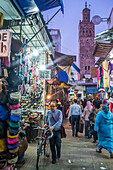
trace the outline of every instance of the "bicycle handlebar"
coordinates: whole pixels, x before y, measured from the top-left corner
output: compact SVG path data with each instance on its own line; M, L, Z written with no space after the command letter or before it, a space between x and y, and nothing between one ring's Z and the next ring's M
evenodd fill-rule
M48 139L52 138L53 136L53 131L51 131L50 132L49 127L43 128L39 126L37 126L37 127L32 129L37 130L46 130L45 134ZM51 132L51 136L50 134ZM48 135L49 135L49 136L48 137Z

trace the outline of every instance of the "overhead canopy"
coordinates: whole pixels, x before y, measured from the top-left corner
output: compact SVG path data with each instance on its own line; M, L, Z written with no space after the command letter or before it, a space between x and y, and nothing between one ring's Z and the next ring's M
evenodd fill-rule
M105 59L106 58L101 58L101 56L95 64L96 65L100 65Z
M66 72L67 71L60 71L58 74L58 79L59 81L68 82L68 76Z
M76 56L64 54L59 52L55 51L54 59L55 63L61 66L71 66L76 59Z
M93 56L98 57L106 58L109 53L113 47L113 43L104 43L96 42L95 48L94 51Z
M56 7L61 6L61 9L64 14L64 11L63 4L62 0L11 0L16 6L21 13L24 17L28 15L34 14L38 13L39 9L41 11L43 11Z
M113 28L111 29L109 29L105 31L98 34L96 34L95 41L112 41L113 39Z
M64 13L63 1L61 0L34 0L40 10L40 11L44 11L55 7L61 6L61 11Z

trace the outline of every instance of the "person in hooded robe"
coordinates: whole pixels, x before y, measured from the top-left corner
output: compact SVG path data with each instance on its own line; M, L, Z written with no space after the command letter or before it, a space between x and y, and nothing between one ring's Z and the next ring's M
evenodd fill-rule
M108 106L104 104L102 107L102 111L98 112L96 118L95 123L94 130L97 131L98 139L98 149L97 147L96 152L100 153L102 152L102 148L103 148L109 151L111 159L112 157L113 159L113 114L109 111L108 110Z

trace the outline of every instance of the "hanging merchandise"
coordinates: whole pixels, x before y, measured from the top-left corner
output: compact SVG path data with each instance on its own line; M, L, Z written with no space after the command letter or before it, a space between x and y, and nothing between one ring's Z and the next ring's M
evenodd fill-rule
M112 69L113 71L113 62L112 64L109 60L108 70L109 68L109 74L110 76Z
M104 88L108 87L108 75L109 77L108 68L108 61L104 61L102 64L103 72L103 81L104 85L103 83L104 87Z
M100 67L100 87L103 87L103 69L104 68Z
M97 78L97 88L101 87L100 86L100 70L98 69L96 70Z

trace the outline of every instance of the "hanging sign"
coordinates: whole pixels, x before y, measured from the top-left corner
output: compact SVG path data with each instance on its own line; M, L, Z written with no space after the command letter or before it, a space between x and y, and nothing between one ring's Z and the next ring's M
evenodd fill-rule
M51 78L51 70L49 69L45 69L47 70L39 70L39 79L41 79L50 80Z
M6 30L0 30L0 57L9 57L10 53L11 39L11 32Z

